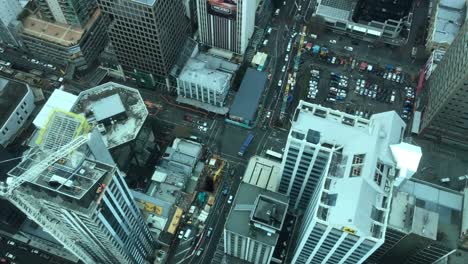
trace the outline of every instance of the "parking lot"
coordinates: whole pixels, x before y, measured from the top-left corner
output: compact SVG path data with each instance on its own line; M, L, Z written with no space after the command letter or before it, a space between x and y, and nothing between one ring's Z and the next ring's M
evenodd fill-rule
M319 104L352 114L358 115L368 119L372 114L394 110L404 119L409 121L411 117L410 113L413 108L415 84L411 84L411 78L399 68L392 65L381 66L377 65L371 65L366 62L358 61L352 57L338 56L329 51L325 54L313 53L312 50L306 50L304 54L297 85L301 92L299 98L314 103Z

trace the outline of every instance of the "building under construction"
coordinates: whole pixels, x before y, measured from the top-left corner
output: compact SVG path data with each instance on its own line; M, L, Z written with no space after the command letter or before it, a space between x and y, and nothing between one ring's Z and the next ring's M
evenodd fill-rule
M112 145L122 143L103 140L107 134L102 132L98 122L93 122L101 113L96 106L94 116L87 116L65 111L53 110L45 125L36 136L31 148L24 153L22 161L8 173L9 178L0 185L0 195L7 199L81 260L85 263L147 263L153 252L154 240L135 203L132 195L108 150ZM111 118L112 133L131 133L127 126L118 127L122 132L116 130L115 121ZM125 118L119 119L120 125L133 113L124 107L121 113ZM112 93L119 96L113 100L122 99L119 93ZM131 134L127 140L135 137ZM109 98L109 96L102 96L99 98ZM136 127L132 123L131 128Z

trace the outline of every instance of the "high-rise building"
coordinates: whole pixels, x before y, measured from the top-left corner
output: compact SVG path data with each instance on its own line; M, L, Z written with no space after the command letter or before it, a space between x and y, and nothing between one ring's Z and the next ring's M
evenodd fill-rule
M406 125L396 112L387 112L374 115L368 120L338 111L301 101L294 114L292 126L286 147L283 163L283 172L279 191L290 196L290 206L296 209L305 210L291 262L296 264L341 263L352 264L361 263L383 244L387 222L390 201L394 182L400 183L412 175L417 169L421 155L419 148L405 143L401 143Z
M0 78L0 145L6 146L11 143L22 130L29 125L28 119L36 107L34 103L34 95L32 90L29 85L11 80Z
M420 263L431 264L436 263L456 251L459 236L457 234L460 229L460 223L456 221L450 221L450 220L461 216L462 207L462 195L456 192L441 188L439 189L435 186L419 180L412 180L404 184L401 189L393 195L390 210L387 229L385 235L385 243L373 254L369 258L365 263L378 264L391 264L395 263L408 264L416 264ZM450 199L440 199L437 197L450 197Z
M38 1L39 9L34 13L26 13L21 19L22 26L21 31L21 36L25 46L33 56L37 59L59 65L67 65L80 70L85 70L92 66L107 43L107 29L108 19L102 16L101 12L97 7L95 0L67 0L63 1L53 0L42 0Z
M182 1L164 0L150 0L146 1L138 0L125 0L121 1L99 0L98 3L102 11L111 18L111 22L109 30L109 36L119 62L125 68L132 71L135 70L164 77L168 76L177 59L185 43L189 26L187 19L184 14L184 9Z
M256 8L258 4L257 1L245 0L236 0L238 1L226 0L219 1L213 0L197 0L197 10L199 33L201 42L210 46L230 51L237 54L243 54L247 47L250 39L254 31Z
M32 146L18 165L8 172L8 180L0 184L0 195L7 199L64 246L68 250L85 263L130 263L134 264L147 263L153 252L154 240L130 193L122 174L107 149L134 139L148 113L138 91L124 86L109 83L86 92L76 101L73 111L53 110L49 116L45 126L39 131L31 142ZM106 130L112 122L113 130ZM124 99L126 104L121 104Z
M63 24L71 25L75 26L84 27L92 16L97 6L96 0L37 0L36 2L40 11L42 18L49 21L56 22Z
M458 146L468 147L468 135L466 132L468 129L468 101L466 100L468 93L468 23L465 23L457 36L448 49L443 58L431 75L427 82L428 105L424 110L421 125L421 133L427 137L436 139L446 143L460 145Z
M262 264L270 264L277 241L285 219L288 206L287 201L287 196L274 192L246 183L241 183L240 185L224 228L224 245L225 253L229 255L246 261L251 263Z
M19 13L21 12L22 8L18 0L0 0L0 40L6 43L13 45L17 45L17 39L14 32L14 23Z

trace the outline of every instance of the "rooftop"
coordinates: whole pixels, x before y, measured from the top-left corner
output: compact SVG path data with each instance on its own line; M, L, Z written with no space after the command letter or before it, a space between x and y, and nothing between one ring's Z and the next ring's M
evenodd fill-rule
M356 3L356 1L342 0L317 0L318 5L316 10L316 14L321 16L328 17L332 17L337 20L347 21L351 18L353 7Z
M87 29L89 29L100 15L100 9L96 9L96 10L85 26L82 28L65 24L54 22L50 22L43 20L34 15L28 16L22 20L23 27L23 33L29 35L64 46L70 46L78 44Z
M266 190L253 185L242 182L239 187L230 212L225 225L225 230L247 237L250 237L255 240L265 244L275 246L279 235L276 231L280 229L286 214L288 201L287 196ZM276 215L274 218L271 214Z
M105 143L109 149L131 141L136 138L146 119L148 112L139 91L133 88L112 82L110 82L91 88L80 93L76 102L72 109L73 113L84 114L87 118L91 126L97 126L102 135ZM120 114L123 110L123 115L115 116L115 114Z
M394 197L390 213L389 224L393 227L408 232L410 231L423 236L429 237L449 248L456 248L461 228L463 205L463 194L417 179L411 179L402 185ZM410 208L413 203L415 208L421 208L415 211L414 215L408 215L410 220L411 226L403 225L400 221L402 215L401 211L406 210L406 203ZM421 227L424 227L424 233ZM435 235L431 234L436 231Z
M280 173L281 167L281 163L277 162L259 156L255 156L250 159L246 170L243 177L243 182L271 191L277 191L281 175Z
M0 78L0 129L4 125L13 112L27 93L29 88L24 84L19 82L11 81L6 79Z
M280 201L265 195L259 195L255 203L253 211L252 210L251 221L252 221L261 225L275 230L280 232L284 220L286 215L288 204L283 201Z
M324 189L321 201L318 208L317 217L321 220L340 229L347 226L363 236L372 236L376 238L383 238L382 226L385 221L386 212L376 208L388 208L388 199L393 181L393 174L398 166L410 166L406 164L398 164L393 155L400 155L391 152L390 146L400 143L405 128L405 124L396 112L386 112L372 115L369 120L354 116L338 111L301 101L294 115L290 137L305 140L312 145L319 144L333 151L327 178L322 184ZM412 163L413 167L418 165Z
M253 120L258 107L259 102L262 94L265 88L267 80L267 73L258 71L252 68L248 68L242 81L239 90L236 95L229 114L232 116L239 117L245 120Z
M92 204L96 205L102 192L101 187L107 185L111 178L115 170L115 166L109 165L108 160L109 153L105 154L100 153L99 147L104 149L100 135L96 130L89 134L84 130L80 130L75 127L77 133L70 133L70 127L58 124L59 119L67 120L76 116L72 113L66 117L63 112L53 112L51 119L58 122L49 122L47 127L43 128L47 133L49 129L56 130L48 136L57 139L56 135L66 135L56 141L56 146L44 146L44 144L39 144L25 152L22 161L8 173L9 176L16 177L23 175L27 172L35 172L36 176L27 178L27 181L31 187L27 191L34 191L36 197L43 196L50 200L52 199L69 206L73 209L88 209ZM76 150L66 150L59 152L60 158L45 169L43 167L42 161L53 154L61 147L70 142L81 135L86 137L85 143L80 145ZM47 141L46 136L43 136L43 141ZM82 120L77 120L78 124ZM69 137L70 134L74 135Z
M216 61L220 59L210 56L197 56L197 57L189 59L179 76L178 79L192 83L194 83L207 88L219 94L223 94L229 90L231 80L233 76L231 73L223 71L220 67L224 65Z
M417 206L415 197L403 192L397 192L392 199L391 211L389 212L388 226L400 230L407 234L412 233L435 240L437 235L437 229L439 214Z
M465 20L466 14L465 0L441 0L436 8L435 19L432 37L432 41L438 43L444 43L451 44L457 35L461 27Z
M38 129L42 128L46 125L51 113L55 109L66 111L70 111L75 103L78 97L77 96L59 89L55 89L43 107L34 120L33 123Z

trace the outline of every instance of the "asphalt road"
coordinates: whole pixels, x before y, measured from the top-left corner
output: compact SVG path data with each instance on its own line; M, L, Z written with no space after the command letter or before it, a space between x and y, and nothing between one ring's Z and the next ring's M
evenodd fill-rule
M15 256L14 262L17 264L32 264L30 263L39 264L68 264L72 262L50 255L44 252L38 251L38 253L32 253L32 248L25 244L24 243L0 236L0 258L4 258L10 260L6 256L7 252ZM7 241L12 241L16 244L10 246Z

